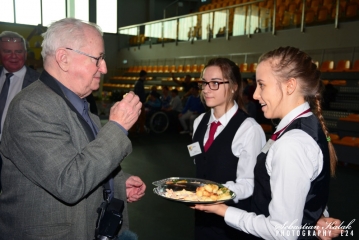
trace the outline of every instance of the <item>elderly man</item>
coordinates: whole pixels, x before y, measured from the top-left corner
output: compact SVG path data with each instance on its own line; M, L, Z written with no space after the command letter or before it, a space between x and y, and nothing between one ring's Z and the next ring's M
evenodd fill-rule
M53 23L43 35L42 54L44 61L44 69L39 80L20 92L12 101L4 127L0 151L3 158L3 192L0 196L0 235L10 239L49 239L54 240L75 239L94 240L98 208L119 199L124 200L123 221L121 231L127 230L129 226L126 202L136 201L144 195L145 185L139 177L132 176L122 171L120 163L133 149L126 132L137 120L142 104L134 93L127 94L122 101L115 103L110 112L108 123L101 127L99 118L88 111L88 104L84 98L99 87L101 75L108 72L104 58L104 44L102 33L96 25L83 22L79 20L68 18ZM117 207L114 212L122 212Z
M26 46L26 41L22 36L15 32L7 31L3 31L0 35L0 58L3 66L4 67L0 66L0 142L1 140L3 126L8 109L11 101L17 93L27 86L33 82L37 80L40 74L34 70L25 66L24 66L26 59L27 55ZM0 155L0 195L1 193L1 174L2 160Z

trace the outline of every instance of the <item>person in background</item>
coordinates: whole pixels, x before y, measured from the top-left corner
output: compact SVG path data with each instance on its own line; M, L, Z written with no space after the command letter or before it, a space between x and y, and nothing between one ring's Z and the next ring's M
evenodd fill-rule
M146 133L145 128L146 116L145 112L144 105L146 101L146 95L144 85L145 80L146 82L147 73L145 70L141 70L139 74L139 78L136 82L134 88L134 93L139 97L142 104L141 114L140 115L137 122L136 123L131 130L132 131L142 133Z
M44 70L38 80L23 90L12 100L4 126L0 150L3 160L3 192L0 196L0 235L10 239L49 239L53 240L74 239L88 240L95 238L96 222L99 216L97 210L107 202L123 200L124 204L122 225L120 235L130 229L126 203L139 200L144 194L146 186L140 178L124 172L120 164L132 150L132 145L127 135L130 128L136 121L140 113L142 104L133 92L128 93L121 102L116 102L110 110L109 120L102 128L99 118L88 111L88 103L85 99L91 92L99 89L101 76L107 72L106 63L104 59L104 42L100 28L94 24L71 18L65 18L52 23L43 35L42 54L44 61Z
M194 121L194 126L193 143L198 142L201 148L201 153L195 156L196 172L197 178L210 180L219 183L223 184L235 193L236 197L230 206L250 210L250 202L253 191L254 179L253 171L256 161L256 157L265 143L265 135L260 125L246 113L244 102L241 96L242 88L242 80L239 68L235 63L226 58L214 58L209 61L203 70L201 83L199 84L202 90L201 96L210 111L202 114ZM195 240L225 240L250 239L251 236L226 225L222 218L214 214L209 214L197 211L195 213ZM212 128L217 125L217 129L213 131ZM210 146L210 139L214 140Z
M170 107L171 97L169 90L170 89L166 86L162 86L162 95L160 96L161 104L162 108L168 108Z
M168 108L162 108L162 110L166 112L168 115L170 124L170 128L173 132L177 131L179 125L180 125L178 116L182 111L183 108L181 100L178 95L178 90L176 89L172 89L171 92L171 100L170 104Z
M26 41L19 33L8 31L3 31L0 35L0 59L3 66L0 66L0 145L4 123L10 103L17 93L38 79L40 74L33 69L25 66L25 62L27 57ZM0 195L1 193L1 177L2 159L0 154Z
M205 109L200 97L198 85L194 85L190 90L191 94L188 99L187 102L182 111L179 115L179 120L183 129L184 130L179 133L182 134L188 134L192 135L193 131L193 124L194 120L198 117L199 114L204 113ZM189 123L186 122L188 121Z
M151 119L149 118L153 115L152 114L160 110L161 108L162 102L161 104L160 95L156 92L151 92L149 96L149 99L145 102L144 106L145 104L146 119Z
M258 155L256 165L254 169L254 187L250 211L229 206L225 204L209 205L194 205L195 209L222 216L227 224L232 227L262 239L317 239L313 227L320 223L328 200L330 176L335 174L336 155L325 125L320 106L322 83L320 79L320 73L310 56L294 47L280 47L261 56L256 72L257 87L254 94L254 99L259 100L266 118L272 119L277 118L281 119L276 131ZM326 230L340 226L340 221L327 222ZM287 228L282 229L286 224L301 230L288 233ZM334 229L331 236L335 237L340 233L340 229ZM307 228L300 229L301 225Z
M182 103L183 107L186 103L189 97L192 93L191 92L191 88L196 84L192 82L191 81L191 77L189 74L185 75L184 80L182 81L176 80L178 79L174 77L174 73L171 73L172 79L173 83L174 82L181 87L182 87L183 93L184 93L181 99L182 101Z

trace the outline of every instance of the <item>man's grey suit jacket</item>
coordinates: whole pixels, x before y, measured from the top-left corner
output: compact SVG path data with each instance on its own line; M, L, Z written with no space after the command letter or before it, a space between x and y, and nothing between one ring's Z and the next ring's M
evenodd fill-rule
M26 87L32 83L39 79L40 73L28 67L26 67L26 71L23 82L22 87L22 89ZM2 162L1 155L0 158L0 193L1 191L1 186L2 186L1 182L1 178ZM0 76L2 72L3 71L3 67L1 65L0 68ZM1 118L0 120L1 122Z
M94 232L97 215L96 211L103 200L103 184L112 172L115 176L115 197L125 201L124 222L121 231L128 229L128 223L125 182L130 175L121 170L120 163L132 150L132 145L125 133L120 129L116 123L110 121L101 128L100 120L96 115L89 115L100 130L93 142L90 135L91 129L84 127L82 118L76 110L68 104L67 100L56 82L45 70L41 75L40 79L23 90L13 99L4 129L3 138L0 150L3 158L3 192L0 196L0 238L11 239L73 240L77 239L90 240L94 238Z

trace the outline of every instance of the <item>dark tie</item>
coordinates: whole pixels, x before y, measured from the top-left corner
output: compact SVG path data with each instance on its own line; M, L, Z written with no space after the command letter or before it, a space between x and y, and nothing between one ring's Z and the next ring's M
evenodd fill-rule
M89 109L87 100L85 98L83 99L84 103L82 115L83 117L84 118L91 128L95 136L96 135L97 135L98 130L97 128L93 123L89 115Z
M97 135L98 130L95 124L94 125L89 115L89 111L88 104L87 100L84 97L83 102L84 100L84 105L82 115L91 128L95 136ZM109 200L113 198L114 194L114 179L111 177L105 185L105 190L108 195Z
M217 124L216 122L212 122L210 128L209 137L206 143L205 144L204 148L205 152L207 151L213 142L214 140L214 136L216 131L219 125L220 126L221 124L218 120Z
M0 94L0 122L1 122L3 114L3 112L5 108L7 98L10 84L10 79L12 75L13 77L13 73L6 73L6 77L2 90ZM0 134L1 132L1 123L0 125Z

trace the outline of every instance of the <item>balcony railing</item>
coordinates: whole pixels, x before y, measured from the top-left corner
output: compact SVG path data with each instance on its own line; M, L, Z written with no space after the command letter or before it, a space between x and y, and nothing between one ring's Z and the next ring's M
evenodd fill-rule
M227 40L231 37L244 35L249 37L253 34L267 32L271 32L274 36L278 30L297 28L304 33L306 27L313 25L326 24L332 24L334 28L338 28L340 21L350 21L358 19L358 3L345 0L325 0L321 1L311 0L286 1L270 0L260 0L236 4L236 2L227 0L227 2L209 4L201 7L199 12L140 24L123 27L119 28L118 33L127 35L129 46L136 46L158 44L164 44L172 42L177 43L187 41L193 42L201 40L210 41L216 38L226 38Z

